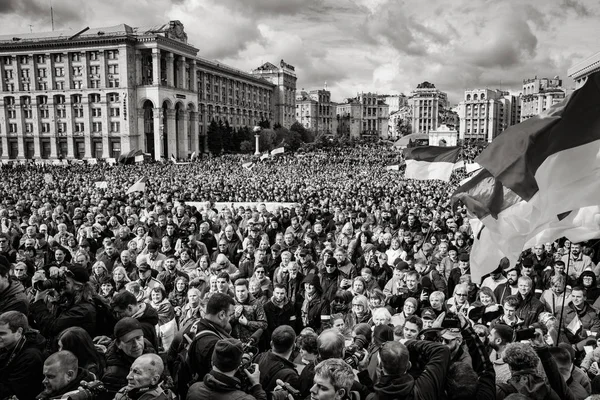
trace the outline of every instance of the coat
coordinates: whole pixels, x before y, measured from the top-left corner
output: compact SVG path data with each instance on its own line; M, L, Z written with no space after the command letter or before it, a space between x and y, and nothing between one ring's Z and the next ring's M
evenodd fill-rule
M520 301L520 304L517 309L516 312L517 317L522 319L524 322L524 326L527 327L536 322L538 322L538 317L541 313L545 311L544 305L536 298L533 291L532 291L523 298L520 293L516 294Z
M2 292L0 292L0 314L9 311L18 311L27 315L29 306L29 302L25 293L25 289L21 283L15 279L9 279L9 286Z
M266 394L260 385L254 385L251 389L249 394L241 390L241 383L239 379L212 370L205 375L203 381L193 384L189 389L186 400L193 400L267 400Z
M245 326L239 323L239 318L233 317L230 321L232 328L232 336L239 339L245 343L249 339L251 335L259 329L267 329L267 319L262 304L261 304L249 294L247 300L243 303L238 302L237 299L235 300L236 306L242 305L243 309L242 313L246 318L248 322Z
M39 300L31 304L30 309L30 313L43 336L49 340L54 338L65 329L74 326L78 326L86 330L92 338L96 336L96 308L94 304L84 301L72 304L62 305L57 306L55 312L50 312L44 300Z
M109 345L106 354L106 369L101 379L108 393L113 395L115 394L128 384L127 377L130 371L130 368L135 359L128 356L116 346L116 340ZM150 354L155 353L155 350L147 339L144 339L145 344L143 354Z
M263 389L268 393L272 392L277 385L276 382L279 379L289 384L295 388L299 388L299 375L293 362L278 355L271 351L258 354L254 360L254 363L258 364L261 375L260 379Z
M38 331L31 330L26 332L23 339L23 343L17 343L15 348L17 351L12 359L9 352L0 352L0 399L15 396L20 399L32 399L43 390L42 380L44 379L42 372L44 361L44 357L43 352L45 348L46 340Z
M572 344L574 344L584 339L588 336L587 331L598 333L600 332L600 320L597 311L587 303L584 303L584 307L580 310L577 310L572 302L569 302L565 307L563 315L563 323L562 327L567 337ZM577 332L571 332L570 330L566 329L577 315L581 323L581 329ZM557 315L560 315L561 311L557 311Z

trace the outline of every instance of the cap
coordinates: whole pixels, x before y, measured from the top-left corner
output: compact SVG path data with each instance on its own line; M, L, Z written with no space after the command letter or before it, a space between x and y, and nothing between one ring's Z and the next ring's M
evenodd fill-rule
M462 337L462 335L459 328L449 328L448 329L444 329L441 333L441 337L444 339L449 340L453 340Z
M148 250L150 251L154 251L159 250L159 244L153 241L154 242L149 243L148 246Z
M281 251L281 246L278 244L273 244L275 245L271 246L271 251L273 251L277 252Z
M522 266L525 267L533 267L534 263L532 259L530 258L524 258L521 263Z
M303 257L307 255L308 255L308 251L306 249L302 249L301 251L300 249L299 255Z
M503 271L507 271L510 267L510 262L508 258L507 257L503 257L500 261L499 266L499 268L503 270Z
M147 271L151 268L150 267L147 263L143 262L137 267L138 269L138 271L145 272L143 271Z
M134 338L139 336L143 336L143 331L140 323L137 319L130 317L124 317L115 324L114 331L114 336L122 342L126 342Z
M459 261L467 262L471 259L470 258L468 253L463 253L458 256Z
M434 320L437 318L436 313L432 310L434 309L427 308L423 310L421 314L421 318L424 320Z
M231 372L240 366L242 360L242 356L244 352L242 344L238 339L230 338L218 340L215 346L212 357L212 364L222 372Z
M68 276L69 276L79 283L87 283L89 280L89 274L86 269L85 267L80 264L72 264L67 267L67 271L64 273Z
M404 260L403 262L400 258L396 258L397 262L395 260L395 269L397 269L401 271L409 269L409 265Z
M338 266L338 260L333 257L328 257L325 263L326 266Z

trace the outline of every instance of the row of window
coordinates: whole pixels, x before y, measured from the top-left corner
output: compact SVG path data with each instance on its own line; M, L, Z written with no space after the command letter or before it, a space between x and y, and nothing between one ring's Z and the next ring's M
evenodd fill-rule
M84 122L73 122L73 133L82 134L86 132ZM59 134L63 134L67 132L67 122L56 122L56 132ZM116 121L108 124L110 133L120 133L120 122ZM7 123L7 131L11 134L19 134L18 123ZM91 133L102 133L102 122L92 122L91 127ZM47 122L42 122L40 125L40 133L51 133L51 124ZM34 123L24 123L24 133L34 133Z
M7 56L3 57L3 65L12 65L15 57L19 64L25 65L30 64L30 62L34 60L38 64L46 63L48 59L48 55L44 54L40 54L33 56L29 55L11 56ZM98 61L100 58L100 51L91 51L87 52L68 52L68 58L73 62L78 62L82 61L83 56L85 53L90 61ZM50 58L56 63L62 63L66 60L65 53L56 53L50 54ZM105 50L107 60L117 60L119 57L119 50Z
M119 93L107 93L106 98L109 103L118 103L120 98ZM101 95L97 93L93 93L88 95L87 94L89 103L101 103ZM70 96L72 105L82 104L83 96L82 94L75 94ZM54 104L58 105L65 104L66 95L53 95ZM6 96L4 100L5 106L13 106L17 103L15 97L11 96ZM39 105L44 105L48 104L48 96L41 95L36 97L37 103ZM31 96L22 96L19 103L23 106L31 105Z
M76 77L79 76L83 76L83 66L74 66L71 70L71 75ZM107 73L110 75L119 75L119 66L116 64L112 65L112 64L108 66ZM64 77L65 67L54 67L54 77ZM37 68L37 78L47 78L47 68ZM100 75L100 66L89 66L89 75ZM20 71L20 75L22 79L26 79L30 78L31 69L27 68ZM14 71L11 69L4 71L4 79L14 79Z
M53 144L51 139L41 139L40 144L41 155L42 160L51 158L52 152L52 144L56 145L56 157L68 157L68 146L66 138L58 138ZM85 144L83 139L74 137L73 142L74 157L82 160L85 156ZM26 139L23 146L24 152L23 156L27 159L34 159L35 155L35 150L34 139ZM109 156L113 158L118 158L121 153L121 144L119 139L112 139L109 143ZM103 158L103 143L99 140L92 140L91 153L92 157L99 159ZM8 143L8 155L10 159L17 159L19 156L19 149L18 140L12 139Z

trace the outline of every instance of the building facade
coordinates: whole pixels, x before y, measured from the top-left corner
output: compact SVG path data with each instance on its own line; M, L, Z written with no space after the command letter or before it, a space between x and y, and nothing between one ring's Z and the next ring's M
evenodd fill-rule
M196 57L199 50L188 44L183 25L177 20L160 26L133 28L123 24L112 27L98 28L75 34L70 31L0 36L0 132L1 156L3 160L48 159L100 159L115 158L132 150L142 150L158 160L172 156L186 159L191 153L207 152L206 129L212 118L227 120L234 126L255 125L263 119L273 120L273 96L276 86L265 80L220 64Z
M434 146L457 146L458 142L458 132L450 127L444 124L442 124L435 130L430 131L428 135L429 137L429 145Z
M566 96L566 92L562 87L562 80L557 76L551 79L545 78L540 79L536 77L531 79L525 79L523 82L523 88L521 98L521 113L520 122L537 115L563 100Z
M252 71L252 75L268 81L275 85L273 96L273 114L274 118L273 123L288 128L296 121L295 116L296 110L295 106L296 94L296 84L297 78L295 73L295 69L292 65L288 64L281 60L279 68L271 63L267 62L256 69Z
M411 93L408 99L408 104L412 109L412 118L411 123L412 129L412 133L422 133L426 134L432 130L436 130L440 123L439 118L441 109L447 109L449 104L447 94L439 90L432 84L428 82L423 82Z
M312 90L308 92L302 90L296 96L296 103L295 107L296 111L295 119L306 128L311 130L316 134L330 134L334 133L333 121L334 109L331 102L331 92L323 88L323 90Z
M575 81L575 89L582 87L589 75L595 72L600 71L600 52L597 52L589 57L573 65L567 72L569 77Z
M391 115L399 110L403 107L407 105L408 101L407 97L403 94L397 95L383 95L379 98L384 101L389 107L389 114Z
M373 138L378 137L384 138L388 136L389 106L375 93L362 93L353 98L347 99L346 103L336 105L337 131L340 135L345 135L355 139Z

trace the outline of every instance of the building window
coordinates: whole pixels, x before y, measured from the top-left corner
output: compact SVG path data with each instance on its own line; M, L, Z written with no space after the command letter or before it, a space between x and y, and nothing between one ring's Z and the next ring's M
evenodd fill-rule
M101 115L101 109L99 108L93 108L92 111L92 116L95 117L100 117Z
M82 67L80 66L74 66L76 67L72 67L72 76L82 76Z
M111 157L113 158L117 158L120 156L121 152L121 145L120 141L112 141L111 144Z
M45 57L45 55L38 55L37 58L37 62L41 64L45 63L46 62Z
M72 89L81 89L82 87L82 81L80 80L75 80L73 81L72 82Z
M59 118L66 118L66 110L63 108L58 108L56 111L58 119Z
M83 109L81 108L74 108L73 113L74 117L77 118L83 117Z
M17 124L15 123L10 123L9 126L9 133L17 133Z
M113 117L119 117L120 115L120 108L117 108L114 107L110 108L110 116Z
M79 62L81 58L81 54L79 53L72 53L71 58L72 61L75 62Z
M4 57L4 65L12 65L12 57L8 56L9 57Z
M21 78L25 79L30 77L30 74L29 69L22 69L21 72Z
M91 61L97 61L98 59L98 51L91 51L93 52L89 52L89 57Z
M117 79L109 79L108 83L108 87L110 88L114 88L119 87L119 80Z
M28 64L28 56L24 55L26 56L20 56L19 59L21 64Z
M113 103L115 102L119 102L119 94L117 93L109 93L108 96L109 102Z
M102 123L100 122L93 122L92 127L92 132L97 133L101 132L102 130Z
M32 118L32 110L27 108L23 110L24 118L28 119Z
M74 132L80 133L84 132L84 123L80 122L76 122L74 125Z
M38 90L48 90L48 86L47 82L39 82L38 85Z
M99 74L100 67L97 65L93 65L95 66L90 66L89 71L90 69L90 74L95 75L95 74Z
M42 123L41 126L41 132L44 133L49 133L50 131L50 124L48 123Z
M108 50L107 53L108 59L113 60L119 59L118 58L118 50Z
M39 110L40 114L40 118L49 118L49 113L48 109L43 108Z
M32 133L33 131L33 124L31 123L26 123L25 126L25 132L28 133Z
M99 88L100 86L100 80L90 80L90 88Z
M16 110L12 109L8 109L10 110L7 110L8 116L9 119L13 119L16 118Z
M55 54L54 55L54 61L57 63L62 63L63 61L63 54L59 53Z
M120 132L120 122L111 122L110 125L110 132L112 133L116 133Z
M66 133L67 124L64 122L60 122L58 123L57 124L57 131L59 134Z
M99 103L100 101L100 94L94 93L89 95L89 102L92 103Z
M117 64L110 64L112 65L108 65L108 74L118 75L119 73L119 65Z
M55 76L58 77L64 77L64 67L56 67L55 70Z

